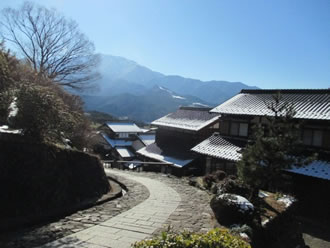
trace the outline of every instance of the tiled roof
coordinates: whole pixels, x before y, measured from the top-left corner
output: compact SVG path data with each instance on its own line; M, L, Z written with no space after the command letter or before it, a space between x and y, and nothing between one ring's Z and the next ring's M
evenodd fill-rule
M124 133L122 132L131 133L141 133L145 132L145 130L138 127L135 123L131 123L115 122L107 122L106 124L113 132L118 133Z
M139 139L143 142L144 146L145 144L146 146L151 144L155 142L155 134L141 134L143 135L138 135Z
M330 180L330 162L326 161L316 160L307 165L302 167L295 167L287 171L298 174L301 174L306 176L310 176L323 179Z
M274 102L273 95L280 91L283 103L288 103L292 104L295 111L296 111L295 118L308 119L315 119L330 120L330 89L316 90L310 89L312 90L242 90L239 94L235 96L211 110L211 112L221 114L250 115L262 116L265 115L273 115L273 112L266 107L271 103Z
M198 131L205 127L214 122L219 118L219 114L209 113L210 108L202 108L184 107L180 107L175 113L171 113L152 122L153 125L161 126L170 127L188 130L194 131Z
M193 151L200 154L206 155L217 158L229 160L234 161L239 161L241 157L241 153L237 153L241 150L241 147L235 145L228 141L222 137L217 133L214 133L212 136L202 142L191 149Z
M100 133L101 135L106 141L110 146L114 148L120 146L130 146L132 145L132 141L112 139L108 137L109 136L103 133Z
M115 148L118 153L119 153L122 158L131 158L135 156L130 150L125 147L118 147L116 148Z
M181 168L193 161L196 157L191 153L186 151L182 151L169 149L164 150L161 148L155 143L152 144L147 146L137 151L137 153L146 157L162 162L167 163L170 165Z

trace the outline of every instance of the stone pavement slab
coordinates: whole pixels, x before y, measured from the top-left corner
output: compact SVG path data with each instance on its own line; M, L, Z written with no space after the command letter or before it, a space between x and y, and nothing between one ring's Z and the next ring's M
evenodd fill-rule
M128 210L142 202L149 197L149 191L145 186L135 181L123 177L111 175L119 181L126 185L129 190L125 195L120 198L86 209L82 210L62 218L54 220L48 223L44 223L12 232L0 234L0 248L28 248L37 247L50 242L54 241L85 229L99 224L111 218Z
M138 174L127 173L115 170L112 170L108 173L128 178L129 180L134 180L146 186L150 193L149 198L138 205L125 212L120 214L97 225L78 232L42 246L43 248L72 247L97 247L122 248L131 247L131 244L135 242L149 237L162 226L179 205L181 201L181 197L173 188L158 180L139 176Z

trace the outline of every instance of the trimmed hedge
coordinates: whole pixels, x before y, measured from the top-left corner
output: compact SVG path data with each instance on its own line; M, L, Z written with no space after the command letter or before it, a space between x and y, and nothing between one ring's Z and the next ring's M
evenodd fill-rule
M197 247L202 248L251 248L251 246L240 238L229 233L229 231L225 229L216 228L211 230L205 234L198 234L194 233L186 232L179 234L171 234L163 232L161 237L149 240L145 240L138 242L133 245L134 248L193 248Z

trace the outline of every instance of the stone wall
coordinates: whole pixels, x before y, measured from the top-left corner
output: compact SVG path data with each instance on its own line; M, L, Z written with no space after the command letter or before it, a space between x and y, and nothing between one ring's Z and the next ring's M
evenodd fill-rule
M12 218L28 218L32 216L46 214L50 212L68 208L90 198L98 198L110 190L110 186L101 164L98 158L82 152L74 150L60 148L51 145L27 143L20 136L14 135L14 139L9 139L7 134L5 139L3 135L0 139L0 220Z

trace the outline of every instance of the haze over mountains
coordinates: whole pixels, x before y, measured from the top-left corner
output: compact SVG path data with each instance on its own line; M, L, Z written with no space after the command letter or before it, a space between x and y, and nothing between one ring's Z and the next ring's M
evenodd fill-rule
M95 110L105 112L120 117L127 117L134 120L150 122L170 112L174 111L181 106L185 106L212 107L226 100L239 92L242 88L258 88L253 86L252 87L239 82L215 81L208 81L206 82L194 79L186 78L179 76L167 76L161 73L153 71L130 60L121 57L106 55L100 55L101 59L99 70L102 77L96 82L100 90L91 94L81 96L85 102L85 110Z

